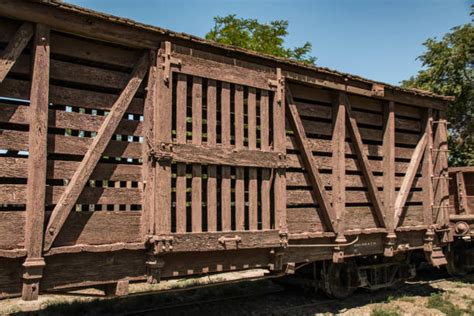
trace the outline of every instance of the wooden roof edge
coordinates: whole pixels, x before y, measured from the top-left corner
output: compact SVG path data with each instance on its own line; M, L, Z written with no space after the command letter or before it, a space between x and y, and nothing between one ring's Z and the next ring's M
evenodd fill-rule
M364 78L359 76L341 72L327 68L309 65L289 59L256 52L238 47L219 43L184 33L175 32L170 30L138 22L134 20L107 14L64 2L60 0L8 0L3 3L11 2L12 5L17 4L21 1L25 3L36 3L55 7L57 9L71 13L75 13L87 18L95 18L120 25L136 29L154 33L161 36L171 38L168 40L176 39L222 50L258 59L274 62L282 66L285 65L329 75L345 78L366 84L381 85L394 91L410 94L416 96L432 98L447 102L454 100L454 97L450 96L439 95L431 92L417 89L410 89ZM140 46L149 47L151 43L136 43ZM94 38L94 34L90 34L90 38ZM159 45L158 41L154 47ZM41 13L37 12L36 16Z

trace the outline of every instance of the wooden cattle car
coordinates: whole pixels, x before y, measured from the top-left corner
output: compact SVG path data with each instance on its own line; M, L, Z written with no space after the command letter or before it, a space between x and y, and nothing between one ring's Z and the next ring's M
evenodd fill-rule
M378 288L409 276L409 254L422 253L434 266L446 263L442 248L450 241L448 208L447 153L445 109L450 98L394 86L223 45L54 1L2 0L0 10L0 297L20 295L26 300L36 299L39 292L104 285L124 294L129 281L157 282L162 279L260 267L269 269L273 275L303 271L311 265L326 292L337 297L349 294L356 286Z
M450 212L449 216L454 237L454 241L451 245L447 254L449 259L448 269L451 274L457 275L464 274L470 271L474 270L474 246L472 242L474 239L474 167L453 167L449 169L450 183L449 187L450 201Z

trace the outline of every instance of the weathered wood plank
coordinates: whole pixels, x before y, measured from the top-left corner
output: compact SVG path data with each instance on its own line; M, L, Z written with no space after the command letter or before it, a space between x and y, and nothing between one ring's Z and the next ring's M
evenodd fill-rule
M276 68L276 91L274 95L272 108L273 114L273 150L286 156L286 148L285 141L286 133L285 124L286 120L285 107L286 99L285 94L285 80L283 77L281 68ZM274 209L275 229L279 229L282 233L286 233L287 229L286 190L286 169L282 168L274 169Z
M284 167L285 163L279 156L278 154L271 151L249 150L242 147L233 147L217 145L211 146L203 144L202 145L192 144L173 144L171 156L174 161L201 164L210 164L236 166L247 167L264 167L269 168ZM166 151L159 150L159 153Z
M433 142L432 123L433 125L432 110L426 108L424 117L425 127L425 133L427 137L427 140L423 156L422 169L422 179L424 196L423 201L423 223L426 225L431 225L433 222L433 215L432 211L433 201L433 181L432 177L433 171L433 159L431 150L433 147Z
M158 53L158 79L156 82L157 96L154 111L154 140L155 150L161 147L163 142L167 143L171 142L172 138L172 73L166 73L167 70L165 66L171 53L171 43L166 41L161 43L161 47ZM155 204L154 208L155 214L155 230L154 234L169 234L171 231L171 181L172 173L170 160L158 160L154 168L156 181L155 194Z
M271 187L270 180L270 170L264 167L261 171L261 199L262 221L262 229L271 229L270 202L270 191ZM270 150L269 141L269 126L270 122L269 105L269 98L267 90L262 90L260 98L260 127L261 149L262 151L266 151Z
M24 264L25 270L22 292L22 300L34 300L38 299L40 278L36 277L29 278L29 273L38 275L38 266L42 275L42 268L45 264L42 255L42 247L44 231L46 188L47 144L48 108L49 100L49 78L50 44L49 39L50 31L48 27L38 24L36 27L33 46L33 67L31 83L29 122L29 139L28 176L26 192L25 248L27 252L27 257ZM21 28L17 36L26 36ZM13 47L19 45L24 47L26 43L11 44ZM0 82L4 79L0 77ZM34 269L29 271L30 267Z
M48 126L58 128L79 130L84 131L97 132L105 119L105 116L73 112L68 112L60 110L54 110L50 109L48 112ZM28 125L28 116L29 106L21 105L4 104L0 103L2 110L0 113L0 122L20 124ZM143 136L143 122L136 120L122 119L117 127L116 134L126 135Z
M140 212L128 211L112 212L108 211L102 212L72 212L68 217L64 225L64 229L59 234L55 242L55 247L68 246L79 244L94 245L109 244L121 242L125 243L140 242L142 238L140 230Z
M372 168L370 166L369 161L367 157L363 151L363 146L362 137L360 133L355 119L352 114L351 105L346 94L346 111L348 116L349 122L349 131L355 147L358 161L361 166L362 171L367 183L370 195L374 205L374 208L378 221L382 227L386 228L385 217L383 212L383 208L382 204L380 200L379 193L375 185L375 182L373 178Z
M221 207L222 229L224 231L230 231L232 226L231 201L231 171L229 166L222 166L221 193ZM230 129L231 131L230 110L230 86L228 83L222 82L221 99L221 141L223 146L231 146L231 136Z
M299 146L305 166L307 166L307 170L316 199L321 207L326 225L331 230L337 233L336 216L334 209L329 203L329 200L325 189L320 178L320 174L312 153L308 145L306 133L294 102L291 92L287 87L286 92L287 106L289 111L289 118Z
M3 236L8 236L8 238L0 238L0 249L4 250L21 249L25 248L25 234L26 212L20 211L0 211L0 234Z
M111 111L104 121L102 126L87 152L73 177L68 185L68 187L52 214L47 227L49 233L45 238L45 249L49 250L54 240L71 210L72 207L80 194L107 145L114 132L125 112L132 98L142 81L147 71L148 61L148 56L146 53L137 64L129 82L115 103Z
M0 55L0 83L2 83L8 73L14 65L21 53L24 49L30 40L33 35L34 31L33 25L25 21L16 32L12 39L9 42L7 46Z
M245 173L244 168L240 167L236 167L235 194L235 207L236 229L239 230L243 230L245 227L245 179L244 180ZM234 123L235 131L235 148L238 150L244 148L244 104L243 87L239 85L235 85L234 106L234 111L235 119Z
M404 179L395 201L394 207L395 211L394 218L394 225L398 226L398 224L401 214L401 212L407 200L413 180L417 171L423 155L426 146L427 140L427 134L425 133L421 139L414 152L408 168Z
M154 206L155 208L155 190L156 186L154 169L156 164L150 154L155 150L154 121L157 96L157 81L160 80L158 69L158 54L156 50L149 51L150 61L146 94L143 111L144 115L143 119L144 141L142 148L142 166L143 188L144 194L142 203L143 207L141 219L141 230L142 240L145 241L148 235L152 235L154 231L155 215Z
M202 232L202 213L203 209L202 204L202 166L199 164L193 164L192 168L192 191L191 195L192 199L191 203L192 213L192 232ZM199 77L193 76L192 97L192 141L193 145L200 145L202 142L202 79Z
M179 143L186 143L186 120L187 114L186 110L187 88L187 80L186 76L182 74L178 74L177 78L176 99L176 141ZM182 163L178 163L177 166L176 191L176 230L178 233L182 233L186 231L186 205L187 201L186 192L186 164Z
M217 230L217 169L216 165L208 165L207 192L207 219L208 231L212 232ZM207 144L210 146L216 146L217 134L216 128L217 122L217 91L216 82L213 80L208 80L207 91Z
M106 187L107 188L95 187L85 187L77 199L77 204L121 204L125 205L136 204L141 204L142 194L142 190L138 188ZM0 184L1 191L0 196L2 203L9 204L26 204L27 201L26 196L26 185L20 184ZM46 191L45 206L59 204L61 196L67 188L63 186L47 186Z
M173 53L173 56L181 60L181 64L175 70L175 71L187 74L236 84L237 85L241 85L250 86L261 89L269 89L268 80L274 78L274 73L252 70L254 69L240 67L235 65L231 65L197 57L178 53ZM246 75L242 75L243 71Z
M117 98L117 94L84 90L76 88L67 87L53 84L50 84L49 95L49 100L51 103L78 107L110 111ZM29 95L29 81L24 80L12 79L6 78L0 86L0 95L6 97L27 100ZM143 99L135 96L127 109L127 113L138 114L143 114Z
M388 230L391 238L395 237L394 234L394 228L395 230L393 219L394 214L395 192L396 183L395 176L395 106L394 102L388 102L384 108L385 123L383 145L383 150L385 154L383 157L383 178L384 184L383 188L384 210L386 217Z
M249 185L248 189L249 199L248 203L249 213L249 230L258 230L258 188L257 169L253 168L249 168ZM254 88L249 88L248 93L248 104L247 102L248 110L248 142L250 150L257 150L257 130L256 97L256 92Z
M341 93L336 93L334 97L333 108L333 119L332 140L333 144L332 157L333 161L332 180L333 201L332 206L336 215L337 235L337 242L345 242L346 240L344 236L345 224L345 204L346 200L345 195L346 191L345 180L346 173L345 168L345 149L346 127L345 116L346 118L345 105L345 96Z

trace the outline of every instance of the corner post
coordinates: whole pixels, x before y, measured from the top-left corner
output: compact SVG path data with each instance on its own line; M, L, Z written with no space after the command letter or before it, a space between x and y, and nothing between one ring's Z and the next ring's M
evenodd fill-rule
M383 191L384 203L384 209L387 221L387 233L384 251L384 255L388 257L393 256L396 242L395 224L393 219L394 215L395 191L395 117L394 108L395 106L393 101L389 101L384 107L384 122L383 145L383 180L384 186Z
M27 257L24 263L22 297L24 301L37 300L39 292L39 283L42 277L45 264L42 254L44 230L45 202L46 188L48 110L49 86L50 51L50 29L46 26L37 23L34 37L31 85L29 115L29 147L26 216L25 237L25 245L27 252Z

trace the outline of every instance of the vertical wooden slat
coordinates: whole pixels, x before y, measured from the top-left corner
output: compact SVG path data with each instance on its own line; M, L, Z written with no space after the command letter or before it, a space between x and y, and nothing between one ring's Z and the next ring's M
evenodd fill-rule
M384 184L383 188L384 206L384 210L386 218L388 232L391 238L395 237L393 218L394 214L395 193L395 121L394 102L390 100L384 107L384 119L383 150L383 180Z
M333 163L332 180L332 187L333 207L336 217L338 228L338 234L336 240L339 242L345 242L344 231L345 196L345 130L346 126L345 121L345 96L340 92L337 93L334 99L333 108L333 123L334 121L332 144L332 159Z
M114 188L120 188L121 186L121 184L119 180L118 180L114 182ZM120 211L120 205L118 204L114 204L113 207L114 207L114 211Z
M222 166L221 193L221 203L222 231L230 231L231 229L231 174L229 166ZM228 83L222 82L221 101L221 137L223 146L230 146L230 130L231 126L230 117L230 87Z
M172 82L171 74L165 73L164 67L159 67L159 78L157 81L157 99L154 114L155 146L161 146L161 143L170 143L172 139ZM159 234L167 234L171 232L171 178L172 174L171 165L171 161L167 160L160 160L157 164L155 170L156 187L155 210L155 232ZM164 64L166 59L171 55L171 42L163 42L161 46L161 50L160 61Z
M457 214L470 214L469 205L468 207L467 199L467 195L466 184L464 180L464 174L462 171L458 171L457 173L456 171L456 186L458 202L458 207L459 213Z
M261 151L270 151L269 140L269 125L270 121L269 110L269 104L268 91L262 89L260 100L260 129ZM262 229L271 229L270 202L270 191L271 187L270 182L270 169L263 168L261 172L262 177L261 188L261 198L262 220Z
M186 127L187 111L186 107L187 91L187 86L186 75L182 74L178 74L177 80L176 95L176 139L177 143L186 143ZM176 193L176 232L181 233L186 232L186 163L177 163Z
M433 189L432 177L433 169L432 153L431 151L433 146L432 119L432 109L426 109L424 115L425 132L427 136L427 144L424 153L422 171L423 195L423 223L428 226L432 224Z
M37 300L39 291L39 281L42 275L42 269L44 265L42 254L45 208L46 182L47 154L48 99L49 98L50 32L48 27L38 24L35 33L33 49L33 67L31 81L29 116L29 146L26 215L25 238L25 245L27 256L24 266L25 270L22 294L23 300Z
M217 231L217 177L216 165L209 165L208 168L207 193L207 199L208 231ZM216 82L213 80L208 80L207 95L207 142L209 146L216 146L216 117L217 113L216 104Z
M142 235L145 240L147 235L153 234L154 228L155 182L154 174L155 162L153 158L150 154L154 148L154 131L153 124L155 107L155 103L157 99L157 81L159 80L158 65L158 54L157 50L152 50L150 53L150 63L146 94L144 105L143 127L144 131L143 152L143 163L142 172L144 189L143 208L141 219Z
M202 166L199 164L193 164L192 179L192 232L202 232ZM196 145L200 145L202 141L202 79L199 77L193 77L192 96L192 143Z
M449 224L449 220L448 209L449 205L448 180L447 142L447 126L446 115L444 111L439 111L437 121L432 123L434 123L435 133L433 148L434 174L433 184L434 192L434 210L436 213L436 223L441 226Z
M235 197L236 223L236 230L243 230L245 227L245 181L244 177L245 173L243 167L236 167ZM235 85L234 107L235 119L234 123L235 129L235 145L236 149L242 149L244 146L244 108L243 91L243 87L239 85Z
M258 230L258 189L257 168L249 168L249 230ZM256 134L257 130L256 121L257 120L256 113L256 92L254 88L249 88L248 95L248 142L250 150L257 150L257 139Z
M285 118L285 88L281 70L281 68L277 68L277 90L275 94L273 105L273 137L274 151L286 156L286 141ZM275 170L274 191L275 223L275 228L279 229L285 233L287 229L286 214L286 170L283 168L279 168Z

